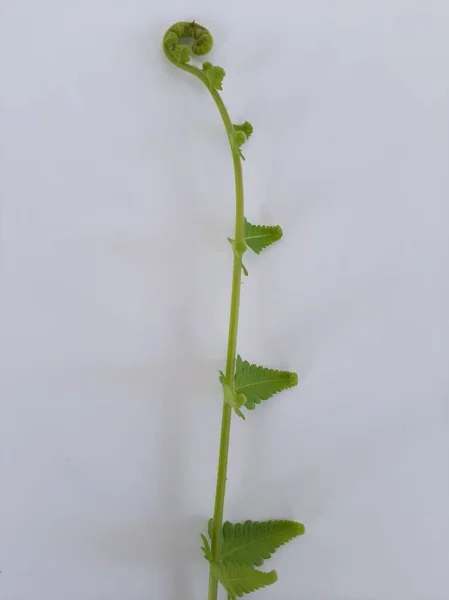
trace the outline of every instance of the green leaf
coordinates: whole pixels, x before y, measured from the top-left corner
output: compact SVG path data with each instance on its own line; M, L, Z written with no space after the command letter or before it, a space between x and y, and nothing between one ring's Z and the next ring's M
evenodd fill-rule
M246 120L243 124L239 125L233 124L233 131L231 140L234 151L237 152L242 159L246 160L241 151L241 146L249 139L253 132L253 128L251 124Z
M235 148L240 148L247 141L247 137L245 133L240 130L238 130L233 132L233 140Z
M233 127L235 131L241 131L246 135L246 139L250 138L253 132L253 126L247 121L243 122L245 123L238 125L233 123Z
M203 545L201 548L204 554L204 557L210 562L212 562L212 555L211 548L209 542L206 537L202 534L201 533L202 542L203 540Z
M277 225L275 226L253 225L245 219L245 228L244 235L246 244L257 254L261 254L261 251L282 238L283 233L281 227Z
M248 126L244 123L241 125L234 125L233 130L231 134L231 140L232 146L235 152L237 152L244 161L245 159L240 148L248 141L248 137L252 134L253 129L250 123L246 122Z
M232 600L271 584L277 582L277 575L276 571L264 572L256 570L249 566L236 563L221 563L212 564L212 571L214 576L223 586Z
M245 405L246 399L244 395L240 393L236 393L232 388L223 372L219 371L220 375L219 380L222 385L224 394L224 401L232 407L238 416L245 420L245 416L240 410L241 407Z
M234 151L237 152L242 159L246 160L241 151L241 147L247 140L247 136L243 130L237 130L233 129L235 130L231 134L231 140L232 146Z
M202 66L203 71L207 77L210 87L217 90L222 90L222 83L224 78L226 74L223 68L213 65L209 62L205 62Z
M259 404L262 400L266 400L277 393L289 388L296 386L298 382L298 378L297 374L293 372L274 370L262 366L258 366L242 360L240 356L237 356L235 378L235 392L246 397L245 407L250 410L255 409L255 404Z
M221 552L221 561L226 562L233 562L250 565L260 566L265 559L269 559L278 548L296 537L305 533L305 528L303 524L289 520L272 520L260 522L249 520L243 523L236 523L224 522L223 527L223 538Z

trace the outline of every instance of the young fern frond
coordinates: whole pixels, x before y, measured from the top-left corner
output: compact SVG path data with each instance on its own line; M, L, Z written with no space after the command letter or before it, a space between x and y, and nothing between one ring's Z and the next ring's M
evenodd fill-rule
M210 87L217 90L222 90L222 83L224 78L226 74L223 68L217 66L213 66L211 62L204 62L202 68L203 72L205 73L209 83Z
M183 22L176 23L169 28L163 38L163 48L170 61L179 66L179 57L186 48L188 52L184 52L182 63L190 61L190 51L197 56L201 56L209 53L213 45L213 38L209 31L204 27L194 22ZM181 39L192 39L191 47L185 44L181 44Z
M246 135L246 139L250 138L253 132L253 126L247 121L243 122L245 123L239 125L235 124L233 126L235 131L241 131Z
M228 600L234 600L238 597L275 582L278 578L275 571L266 573L253 569L273 553L283 543L304 532L301 524L290 521L269 521L261 523L248 521L243 524L223 524L223 520L232 411L244 418L241 408L253 409L256 404L283 390L296 385L297 377L295 373L273 370L250 364L236 356L242 273L249 275L243 263L243 255L248 247L257 254L282 237L282 229L278 226L253 225L245 219L242 168L243 155L241 149L253 133L253 126L247 121L240 125L233 124L219 93L222 89L225 70L206 60L200 68L190 63L192 54L199 57L207 55L213 47L213 37L205 27L195 22L180 21L171 26L164 35L162 44L165 55L172 64L198 78L205 86L213 98L222 119L230 147L234 170L235 188L235 221L234 238L228 238L233 250L233 270L229 327L226 362L226 367L219 377L223 393L223 408L216 490L213 517L209 523L210 544L206 537L202 535L204 557L210 564L209 577L208 600L217 600L218 582L222 584L227 593Z

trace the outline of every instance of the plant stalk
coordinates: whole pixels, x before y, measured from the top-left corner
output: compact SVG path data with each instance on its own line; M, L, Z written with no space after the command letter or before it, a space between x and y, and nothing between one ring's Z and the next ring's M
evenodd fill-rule
M213 518L212 544L211 549L213 562L219 562L221 550L221 533L222 529L226 486L232 412L231 406L224 402L223 407L219 453L216 490ZM219 94L214 90L209 90L217 105L230 141L234 167L236 212L235 225L235 242L236 246L244 241L244 204L242 166L240 157L232 145L231 138L233 131L233 125ZM234 378L239 316L242 269L241 261L238 256L234 255L232 282L230 317L228 339L226 365L225 373L228 382L232 382ZM211 565L209 577L209 583L208 600L217 600L218 583L213 574Z
M205 84L212 96L217 106L227 133L233 159L235 186L235 230L234 239L236 248L244 243L244 201L242 168L240 156L232 143L233 125L226 108L218 92L210 86L206 76L198 69L188 64L178 64L164 46L164 51L167 57L173 64L197 77ZM222 529L227 475L232 409L229 404L223 401L223 407L215 500L213 518L212 542L211 546L212 562L216 563L220 561L221 547L221 533ZM240 294L242 271L241 257L234 253L230 316L225 374L228 382L232 383L234 379L240 302ZM213 574L211 565L209 575L208 600L217 600L218 590L218 582Z
M209 82L207 77L203 71L185 62L178 60L170 41L167 45L165 36L163 49L168 60L176 66L200 79L207 87L215 102L220 114L227 133L233 159L235 186L235 220L234 253L230 316L225 374L229 384L233 385L235 369L242 271L242 257L237 250L244 247L244 202L242 168L240 154L233 141L234 127L219 93ZM211 545L212 563L220 563L221 553L221 537L226 487L232 411L231 406L224 401L223 406L215 499L213 518L213 527ZM180 22L169 30L177 40L184 35L199 40L203 37L203 45L202 50L199 54L204 55L212 46L212 37L206 29L195 23ZM218 580L214 577L211 563L209 578L208 600L217 600L218 588ZM207 41L208 48L204 48L204 35L206 31L209 37Z

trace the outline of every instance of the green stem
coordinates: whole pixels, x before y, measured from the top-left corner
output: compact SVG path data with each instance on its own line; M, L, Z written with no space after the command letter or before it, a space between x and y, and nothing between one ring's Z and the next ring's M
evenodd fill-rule
M228 113L219 93L211 86L204 72L195 67L183 62L178 62L165 42L164 37L164 52L168 59L176 66L199 78L205 84L212 96L217 106L227 133L233 159L235 187L236 210L234 244L236 248L242 247L244 242L244 202L242 168L240 156L233 144L233 138L234 128ZM232 410L229 404L223 401L223 407L215 500L213 519L213 526L211 550L213 563L220 562L221 546L221 534L222 528L227 475ZM240 294L242 271L241 255L234 251L230 316L226 365L226 377L228 382L232 383L234 379L240 300ZM199 36L204 34L207 30L194 23L180 23L181 31L174 27L179 37L184 33L189 37L196 30ZM217 600L218 584L210 566L208 600ZM212 45L212 38L210 37L210 48Z
M223 407L220 442L216 490L213 520L212 545L212 562L219 562L221 549L221 532L222 528L227 475L232 410L228 403L223 402ZM231 143L231 137L233 130L233 126L226 109L218 93L214 90L209 90L217 105L230 140L234 168L236 208L235 229L235 245L244 241L244 207L243 182L241 160ZM228 382L232 382L234 377L239 315L242 269L241 262L238 256L234 254L231 299L231 304L226 365L226 377ZM217 600L218 583L213 574L211 566L209 577L209 585L208 600Z

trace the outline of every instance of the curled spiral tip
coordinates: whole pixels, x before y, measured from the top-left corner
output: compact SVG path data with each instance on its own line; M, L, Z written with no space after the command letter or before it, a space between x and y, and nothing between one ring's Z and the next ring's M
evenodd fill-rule
M208 29L195 22L185 22L181 21L176 23L169 28L165 34L163 40L163 49L170 61L177 63L187 63L190 59L190 53L200 56L208 54L213 46L213 38ZM186 43L180 41L185 39ZM191 39L191 45L188 44Z

